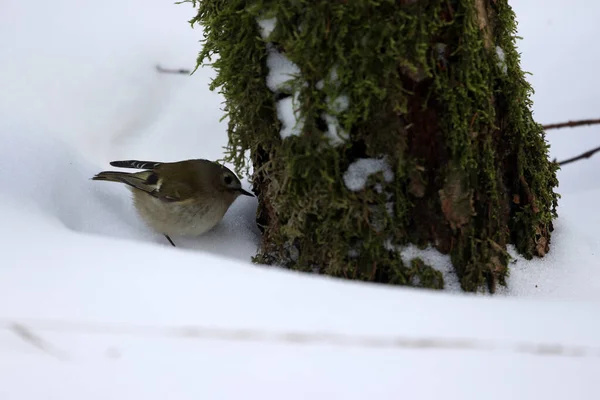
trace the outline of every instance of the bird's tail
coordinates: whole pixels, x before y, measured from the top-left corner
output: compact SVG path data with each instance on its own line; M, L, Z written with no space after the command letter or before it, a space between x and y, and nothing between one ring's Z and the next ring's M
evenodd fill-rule
M155 174L150 171L146 171L135 173L131 173L112 171L102 171L91 178L92 180L107 181L122 183L151 194L156 190L157 178Z
M127 173L111 171L103 171L99 173L92 177L92 180L98 180L116 182L123 182L123 180L128 179L130 178L131 174Z

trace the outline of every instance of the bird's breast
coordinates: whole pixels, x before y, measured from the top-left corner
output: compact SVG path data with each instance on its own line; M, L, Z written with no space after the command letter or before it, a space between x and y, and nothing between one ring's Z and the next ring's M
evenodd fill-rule
M216 200L211 200L203 202L194 201L172 202L166 202L147 195L144 192L134 197L134 203L141 217L153 228L160 233L171 235L196 236L200 235L211 229L220 222L228 208L228 205Z

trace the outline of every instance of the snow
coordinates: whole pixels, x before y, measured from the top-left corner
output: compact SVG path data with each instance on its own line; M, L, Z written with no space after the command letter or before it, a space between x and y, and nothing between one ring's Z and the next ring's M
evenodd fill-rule
M328 78L329 82L332 82L336 84L339 82L338 66L336 65L334 65L330 71L328 75Z
M282 125L280 131L280 138L285 139L291 136L297 136L301 134L304 127L305 119L300 115L299 106L299 91L293 89L293 82L300 73L299 67L284 55L277 51L271 43L266 43L268 74L266 80L267 87L274 93L282 93L294 91L291 96L278 100L276 104L277 112L277 116ZM263 30L263 37L265 37L265 31L271 28L269 20L258 20Z
M326 78L328 83L338 87L339 83L338 65L334 65L329 71ZM316 83L315 87L319 90L323 90L325 87L325 81L326 80L322 79Z
M331 146L337 146L343 144L349 137L348 133L342 128L337 115L348 109L349 105L349 98L345 95L341 95L336 97L332 100L328 95L325 100L328 107L335 115L328 113L323 113L322 116L327 125L326 136Z
M348 134L341 126L337 117L330 115L332 114L324 113L321 116L325 122L327 126L327 130L325 133L327 139L330 145L337 146L343 144L348 138Z
M447 45L443 43L436 43L434 47L436 55L436 59L440 65L447 66L448 61L446 55L447 49Z
M261 30L261 36L264 40L268 39L271 34L275 29L277 24L277 20L276 16L271 18L261 18L257 19L257 22Z
M348 133L343 129L340 122L339 123L338 115L349 108L349 97L346 95L340 95L333 98L326 96L325 101L329 110L331 110L331 113L322 113L321 118L325 121L327 128L325 135L328 140L329 144L335 147L344 143L349 137ZM338 77L336 67L330 71L330 80L336 84ZM323 81L319 81L316 85L317 89L322 90L324 87Z
M454 292L461 292L460 282L455 272L449 255L444 255L430 246L425 249L420 249L413 244L405 246L402 246L396 249L399 253L403 262L407 265L410 265L411 261L416 258L420 258L424 263L441 272L444 280L444 290Z
M283 140L291 136L299 136L303 130L305 121L304 117L299 116L300 112L298 111L299 103L298 98L300 93L296 92L293 95L277 101L276 105L278 118L282 124L280 135Z
M279 52L269 43L267 43L267 49L268 53L267 58L267 65L269 72L267 78L267 86L271 91L276 93L283 92L289 92L291 89L291 83L300 73L299 67L283 54Z
M344 174L343 177L345 185L350 191L359 191L364 189L368 179L371 175L382 172L386 182L391 182L393 179L393 173L391 168L385 159L371 158L362 158L356 160L349 165L347 170Z
M600 197L600 188L566 195L559 201L559 217L555 223L555 229L553 233L550 252L542 259L525 260L514 251L510 254L517 260L511 267L511 274L507 280L508 288L502 289L504 294L514 296L572 299L595 301L600 300L600 273L598 260L600 253L600 239L597 228L600 224L600 213L593 211L597 208Z
M338 67L337 65L334 65L328 73L327 76L327 82L336 86L339 84L339 80ZM325 81L323 80L319 80L316 84L316 88L319 90L323 90L325 86Z
M277 101L276 105L278 118L282 125L280 132L280 138L285 139L291 136L297 136L302 133L305 121L298 109L299 92L293 88L294 81L301 73L299 67L287 57L278 51L271 43L266 43L268 74L266 80L267 86L273 93L288 93L293 91L293 95ZM348 133L342 128L337 116L324 112L321 116L327 125L326 137L330 145L335 146L343 144L348 138ZM348 109L349 105L349 99L346 95L336 96L333 100L328 97L326 99L328 106L334 113L338 114ZM277 22L276 18L263 19L256 19L261 29L261 36L266 40L275 28ZM338 82L337 66L329 71L328 80L334 84ZM316 83L316 88L320 90L324 89L324 81L322 80ZM308 85L305 81L304 86Z
M177 240L177 249L145 227L135 213L126 187L88 180L115 159L178 160L189 158L221 159L226 141L227 120L220 122L223 97L207 89L215 71L202 67L192 76L156 73L155 64L193 68L202 33L186 23L196 13L191 7L168 2L131 0L29 2L6 0L0 6L0 212L2 224L0 266L0 399L213 399L398 398L398 394L411 398L479 399L483 392L488 399L574 398L595 399L599 390L600 354L600 270L597 266L600 187L596 179L600 156L568 165L560 173L562 198L549 255L542 259L512 263L508 289L495 297L410 289L346 281L250 264L261 235L255 224L256 198L239 197L216 228L197 239ZM597 116L598 101L592 88L599 85L594 39L600 32L595 20L600 5L575 0L566 14L564 2L548 0L541 9L533 2L512 2L519 19L520 50L524 69L532 72L536 119L542 123ZM597 126L549 132L552 156L562 160L598 144ZM443 269L445 261L432 252L403 249L402 257L420 256ZM360 169L355 187L366 180L365 169Z
M496 52L498 59L498 66L502 71L505 75L507 72L508 68L505 59L505 55L504 51L501 47L497 46L496 47Z
M348 96L344 95L343 95L335 97L332 101L327 95L326 100L325 100L329 108L335 112L336 113L340 113L347 110L349 107L349 100Z

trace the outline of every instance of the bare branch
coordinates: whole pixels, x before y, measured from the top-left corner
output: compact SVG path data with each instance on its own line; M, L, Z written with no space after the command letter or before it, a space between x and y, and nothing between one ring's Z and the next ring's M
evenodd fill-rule
M165 73L180 74L184 74L188 75L192 72L190 70L184 69L166 69L162 67L159 65L157 65L156 68L159 73Z
M587 151L575 157L559 162L557 163L561 166L580 160L589 158L595 154L595 153L600 152L600 146L595 148Z
M561 123L550 124L542 125L544 130L557 129L569 127L576 127L580 126L600 124L600 119L587 119L585 120L581 120L569 121ZM592 157L595 153L600 152L600 147L598 147L587 151L577 156L558 162L559 165L562 166L573 162ZM556 159L553 161L556 162Z
M542 126L544 130L564 128L567 127L576 127L580 126L589 125L600 124L600 119L589 119L585 120L581 120L571 121L561 123L542 125Z

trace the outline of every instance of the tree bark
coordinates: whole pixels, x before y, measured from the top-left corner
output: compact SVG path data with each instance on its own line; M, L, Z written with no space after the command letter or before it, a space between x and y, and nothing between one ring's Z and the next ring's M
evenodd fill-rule
M403 0L399 1L345 0L202 0L194 21L204 25L205 42L198 61L199 65L218 53L214 66L218 73L211 88L219 87L226 100L225 110L229 119L229 158L239 169L250 166L244 155L249 151L253 169L252 181L259 200L257 221L264 234L256 261L351 279L437 288L444 287L441 272L419 260L408 260L401 255L403 247L412 243L421 247L430 246L450 256L464 291L474 291L486 287L493 293L498 283L505 284L509 256L506 248L510 243L527 258L547 254L557 205L557 164L550 161L542 127L532 119L530 88L519 65L519 55L515 47L516 22L507 0ZM295 74L282 79L282 71Z

